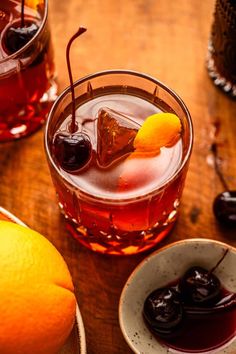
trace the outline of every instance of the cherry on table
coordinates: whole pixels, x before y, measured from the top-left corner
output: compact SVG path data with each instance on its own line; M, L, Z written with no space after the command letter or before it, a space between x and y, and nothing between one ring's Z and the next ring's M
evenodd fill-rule
M236 226L236 191L225 191L218 195L215 199L213 205L213 211L216 218L222 225L225 225L230 227L232 226Z
M21 23L18 19L18 21L14 22L11 26L7 28L5 34L3 38L4 42L4 46L7 51L11 54L12 54L16 52L24 46L34 37L37 32L39 28L37 24L31 21L27 20L24 23L24 27L21 27Z
M160 336L164 337L172 335L176 330L179 326L183 319L183 307L180 300L178 292L174 288L168 287L154 290L146 299L144 305L143 310L143 314L145 319L150 327Z
M65 170L69 172L75 172L81 169L86 166L89 161L91 157L92 147L89 137L85 134L77 132L73 133L70 133L66 131L57 133L54 138L53 145L53 151L56 159L61 167Z
M205 269L199 266L194 266L187 270L183 277L180 279L179 287L183 301L188 304L199 306L208 306L216 303L219 298L220 294L221 285L219 280L212 272Z
M213 211L215 216L219 223L226 226L235 227L236 225L236 191L230 190L227 182L225 178L221 169L220 162L218 155L218 147L216 143L212 143L211 150L213 154L214 160L214 164L215 170L218 176L225 191L215 197L213 204Z

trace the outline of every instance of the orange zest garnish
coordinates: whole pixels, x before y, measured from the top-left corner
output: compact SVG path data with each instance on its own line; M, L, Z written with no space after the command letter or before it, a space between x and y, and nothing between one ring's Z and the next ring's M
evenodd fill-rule
M133 144L135 149L133 157L143 156L154 156L160 153L160 147L168 147L172 146L179 140L181 132L181 123L179 118L175 114L171 113L157 113L150 116L146 119L141 127L138 132L134 140Z

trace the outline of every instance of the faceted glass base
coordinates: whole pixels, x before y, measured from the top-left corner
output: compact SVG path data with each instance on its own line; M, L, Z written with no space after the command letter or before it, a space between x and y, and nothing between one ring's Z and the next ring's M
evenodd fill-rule
M121 256L132 255L146 251L154 247L166 237L172 229L175 223L174 221L167 225L161 227L157 227L147 231L140 232L136 232L135 238L133 233L129 233L122 238L118 236L114 235L108 235L101 237L90 234L86 228L82 227L78 227L67 219L66 227L70 234L78 241L84 246L88 248L93 251L104 254Z

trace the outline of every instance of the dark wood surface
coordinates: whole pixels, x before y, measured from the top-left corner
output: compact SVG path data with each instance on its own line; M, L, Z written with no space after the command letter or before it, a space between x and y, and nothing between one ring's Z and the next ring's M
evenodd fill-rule
M62 1L50 0L50 19L60 91L68 85L68 80L65 61L65 47L68 40L81 24L89 29L72 47L72 65L75 79L98 70L117 68L123 68L141 71L154 76L175 90L185 101L191 113L194 125L195 139L193 152L181 206L181 214L175 228L162 245L178 240L193 237L213 238L236 246L236 231L221 229L215 220L212 211L212 202L215 196L222 191L222 187L211 163L210 145L216 140L219 144L219 152L225 177L231 189L236 189L236 102L231 100L214 87L208 76L205 65L206 55L214 5L214 0L197 1L193 0L168 1L164 0L122 0L118 1L106 0L72 0ZM55 191L52 185L45 157L43 142L44 128L28 138L15 142L0 145L0 204L34 229L45 235L59 250L65 258L71 272L76 289L76 293L85 324L88 354L131 353L122 336L118 322L118 304L121 291L129 275L136 266L147 254L123 258L102 256L91 252L80 245L67 234L64 221L57 208Z

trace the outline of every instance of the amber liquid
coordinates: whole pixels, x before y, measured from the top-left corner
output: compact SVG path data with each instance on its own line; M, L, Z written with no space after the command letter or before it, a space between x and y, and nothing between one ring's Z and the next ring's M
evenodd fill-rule
M72 189L61 180L58 175L51 171L54 183L58 194L59 204L66 217L68 228L72 235L87 247L100 252L119 255L126 254L131 254L143 251L153 246L158 242L170 231L176 219L180 196L182 192L185 175L185 171L171 182L168 181L175 173L182 161L183 150L181 138L173 147L163 148L160 154L156 157L129 160L127 153L110 166L105 168L100 166L98 162L97 135L97 119L99 108L108 107L130 117L140 126L145 119L152 114L162 111L165 107L158 106L140 97L139 92L130 94L127 87L126 94L112 93L95 98L84 103L77 109L77 123L80 130L90 136L93 147L93 156L87 168L81 172L72 174L66 172L58 166L63 177L76 187ZM71 115L64 118L66 113L64 112L58 131L67 130L70 124ZM129 184L124 188L119 183L119 177L124 173L128 173Z
M25 54L17 59L2 61L8 58L9 54L6 49L4 41L4 32L7 26L13 22L20 19L21 2L14 0L1 0L0 7L0 33L1 37L0 50L0 141L6 141L25 136L33 132L41 126L45 121L48 111L56 97L56 93L57 87L54 80L54 70L53 55L49 31L46 24L44 31L39 37L35 39L35 43L31 45ZM34 9L25 6L25 18L36 23L40 27L43 17L42 5L39 5Z

